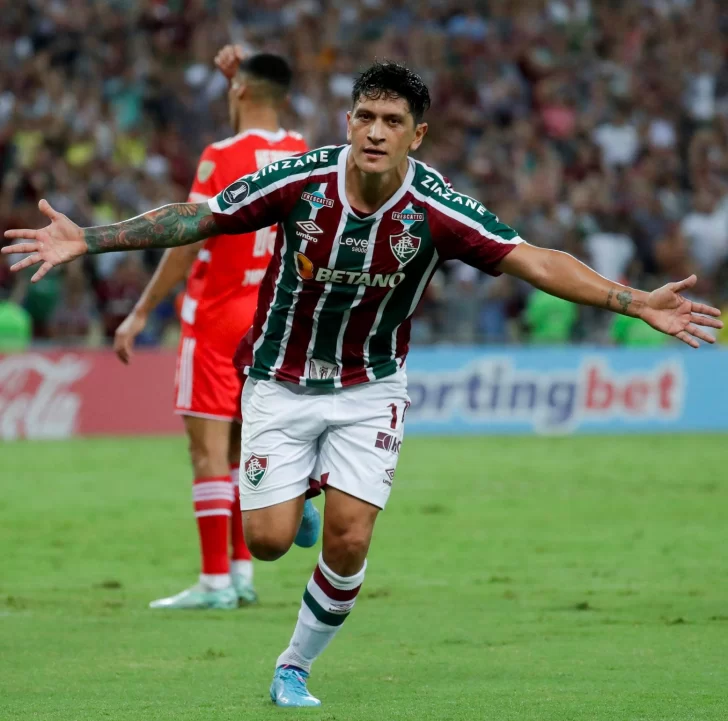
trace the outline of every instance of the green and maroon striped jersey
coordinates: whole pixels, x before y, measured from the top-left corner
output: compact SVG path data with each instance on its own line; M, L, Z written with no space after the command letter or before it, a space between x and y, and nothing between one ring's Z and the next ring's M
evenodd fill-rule
M513 229L503 224L477 200L454 191L438 172L421 162L409 158L409 169L401 187L377 212L364 217L351 209L345 194L345 171L349 146L329 146L271 164L256 173L241 178L208 202L216 221L225 233L244 233L278 223L275 250L260 289L252 336L252 357L244 371L253 378L279 380L308 386L336 388L379 379L394 373L404 362L408 349L411 318L439 264L454 258L494 275L496 265L522 240Z

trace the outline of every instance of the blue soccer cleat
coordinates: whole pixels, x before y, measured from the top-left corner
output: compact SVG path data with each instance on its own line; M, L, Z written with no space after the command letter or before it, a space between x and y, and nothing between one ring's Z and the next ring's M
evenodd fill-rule
M298 668L284 665L276 668L270 690L271 701L279 707L316 707L321 705L321 701L310 694L306 685L309 674Z
M312 547L318 540L320 528L320 513L309 498L305 502L301 524L294 540L295 545L304 548Z

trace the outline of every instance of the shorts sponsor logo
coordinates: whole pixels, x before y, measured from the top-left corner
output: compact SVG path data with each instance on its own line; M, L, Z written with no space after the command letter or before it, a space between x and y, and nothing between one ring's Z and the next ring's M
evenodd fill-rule
M375 444L375 448L386 450L392 453L399 454L401 449L402 441L398 439L394 436L385 432L378 432Z
M390 236L390 247L395 257L399 262L401 266L406 265L417 253L421 244L421 238L412 235L406 231L399 234Z
M247 182L243 180L238 180L225 189L222 196L224 201L230 205L241 203L249 195L250 188Z
M353 252L360 253L366 253L369 246L369 240L366 238L340 237L339 242L341 246L349 247Z
M334 206L334 201L319 191L312 193L306 192L302 192L301 198L310 203L313 208L318 210L324 207L330 208Z
M250 484L254 487L258 487L265 476L268 469L269 461L267 456L259 456L255 454L251 454L245 462L244 467L245 476Z

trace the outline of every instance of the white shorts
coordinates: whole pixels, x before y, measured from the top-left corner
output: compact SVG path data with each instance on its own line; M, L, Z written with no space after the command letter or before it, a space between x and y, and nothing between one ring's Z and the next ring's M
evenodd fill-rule
M404 418L409 401L406 389L406 373L402 370L382 380L334 390L321 390L282 382L247 379L242 393L242 461L240 469L240 498L242 511L272 506L306 494L312 488L330 486L383 509L389 496L403 438Z

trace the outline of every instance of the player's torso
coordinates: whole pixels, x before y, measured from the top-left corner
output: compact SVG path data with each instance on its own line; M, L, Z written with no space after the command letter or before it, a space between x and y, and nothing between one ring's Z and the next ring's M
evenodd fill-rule
M208 320L218 315L234 313L234 317L227 318L226 323L246 328L252 322L259 286L270 260L274 246L276 230L272 227L261 229L254 233L243 235L218 235L206 241L191 269L186 290L188 319L190 306L194 307L194 320L198 326L201 319ZM202 161L197 175L209 173L207 180L212 193L218 193L243 175L254 172L271 162L305 151L307 146L299 134L283 132L275 133L252 131L213 145L216 151L214 161Z
M425 205L419 203L411 185L416 166L413 162L409 176L400 190L378 212L366 217L359 216L348 204L338 171L315 179L303 188L293 208L282 225L277 258L271 271L277 273L275 295L271 304L265 342L256 354L256 364L283 370L283 376L307 375L312 380L325 378L330 374L354 374L350 382L359 382L392 372L398 359L406 355L407 333L399 334L400 326L414 311L438 262Z

